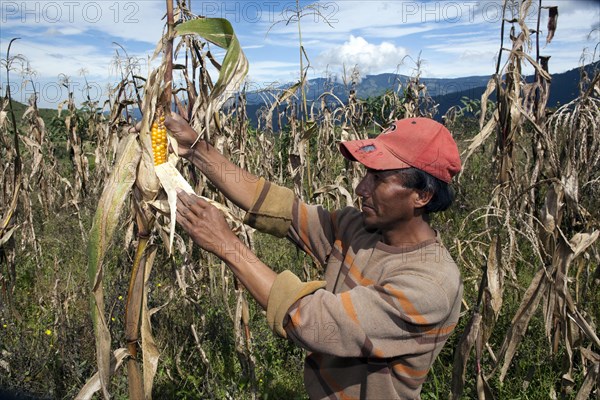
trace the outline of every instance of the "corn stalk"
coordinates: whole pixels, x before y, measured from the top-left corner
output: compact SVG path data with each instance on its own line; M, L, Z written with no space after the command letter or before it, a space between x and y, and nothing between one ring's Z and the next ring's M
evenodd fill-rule
M17 221L19 202L23 183L22 164L19 141L19 133L15 114L13 109L10 82L10 71L14 62L23 61L22 57L18 56L11 58L10 51L13 42L20 38L14 38L9 43L5 62L6 76L6 94L2 101L2 106L0 110L0 127L2 134L2 158L11 161L1 168L3 188L1 195L3 214L0 219L0 263L6 264L6 272L0 271L0 279L2 286L2 296L7 302L10 308L14 283L16 279L15 262L16 250L13 235L17 227ZM12 138L10 138L10 130L12 130Z
M572 278L571 265L580 263L581 258L591 249L599 234L590 221L591 215L579 201L579 189L597 180L598 157L591 154L598 147L598 100L594 90L583 92L577 100L561 108L546 121L551 76L548 69L548 58L539 53L539 13L537 30L530 30L524 22L532 6L532 0L505 1L502 26L501 47L496 70L481 100L480 132L465 153L465 160L496 131L496 140L494 157L497 184L488 207L484 211L486 226L482 236L488 236L487 249L476 244L475 253L485 255L478 300L461 338L455 360L452 388L453 399L462 395L469 353L475 348L477 394L480 399L494 398L493 389L489 382L495 375L500 383L506 379L511 363L535 313L541 306L547 339L554 355L564 348L565 368L561 377L563 396L573 391L575 383L573 368L591 366L577 398L589 391L589 382L597 376L596 352L584 350L586 344L598 349L600 344L592 321L573 297L581 298L581 287L589 287L590 283L580 281L581 273ZM500 348L494 352L489 340L502 309L506 280L516 281L517 268L523 268L531 264L533 277L510 324ZM549 7L548 43L556 30L557 7ZM497 105L491 119L485 122L488 97L495 92ZM535 79L531 84L524 81L522 70L523 63L535 68ZM511 48L504 48L505 24L511 24L510 32ZM535 60L530 54L532 33L536 34L536 53ZM515 17L509 18L508 12L511 5L517 8ZM530 250L534 258L523 258L524 247ZM506 54L506 65L501 69L502 54ZM576 349L580 351L580 358L573 357Z
M171 154L170 161L154 166L150 132L150 127L158 109L168 112L171 104L172 66L172 42L174 35L182 36L180 46L188 45L195 59L199 54L197 42L193 35L199 36L227 50L217 82L213 85L208 76L202 75L204 85L197 89L193 86L187 88L188 101L193 99L191 105L191 123L197 131L208 136L213 129L220 129L218 113L230 94L239 86L247 71L248 65L229 21L209 18L193 19L179 25L176 32L172 28L173 14L189 16L187 10L180 6L175 12L172 8L172 2L168 0L167 5L169 25L165 36L158 46L156 54L165 49L162 65L152 72L146 81L142 112L143 116L139 133L130 133L119 147L124 149L105 187L95 217L88 248L89 274L92 285L92 315L95 329L98 372L80 392L78 398L90 398L95 391L102 390L104 398L110 398L109 379L123 359L128 356L129 398L151 398L152 384L158 363L159 353L152 337L149 311L147 305L147 286L156 248L152 246L154 229L161 236L168 252L172 252L175 235L176 189L181 188L189 192L194 191L175 168L179 158ZM105 315L103 283L104 258L115 233L122 211L128 199L133 205L138 234L137 246L129 288L125 323L127 347L117 350L112 356L110 346L111 338ZM141 340L144 375L140 375L137 359L137 343ZM229 219L241 225L228 208L213 202L225 212ZM177 98L175 103L183 114L187 111ZM168 216L168 223L161 217L162 213ZM186 75L186 82L192 82ZM243 310L244 299L240 304ZM247 322L247 311L244 315Z

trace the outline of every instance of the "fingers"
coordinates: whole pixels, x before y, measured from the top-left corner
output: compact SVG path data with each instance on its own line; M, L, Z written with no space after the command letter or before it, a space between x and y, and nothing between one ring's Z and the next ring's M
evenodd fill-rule
M204 249L219 256L220 252L228 242L230 244L235 236L226 221L222 212L202 198L180 191L178 195L176 221L190 236L194 242Z
M180 144L185 145L189 140L185 134L186 129L191 129L191 128L184 119L177 114L173 114L172 116L166 116L164 123L169 132L176 141Z
M129 128L128 132L131 133L139 133L141 129L141 121L136 124L136 125Z
M174 129L176 128L180 128L183 126L189 126L189 124L187 120L186 120L178 114L176 113L172 113L171 115L167 115L164 122L167 129L174 130L180 130L178 129Z
M188 125L188 122L184 118L175 113L165 116L165 126L170 129L175 128L177 123L178 124ZM140 121L135 124L135 126L131 126L128 130L129 133L139 133L141 130L141 126L142 122Z
M210 203L198 196L186 193L186 192L182 190L177 193L178 199L186 208L196 212L200 212L210 207L214 207Z
M187 120L177 114L172 114L172 116L167 116L164 122L167 129L176 137L180 137L186 139L194 139L197 137L197 133L192 129Z
M202 210L201 206L197 206L194 198L183 191L178 193L176 220L178 224L182 226L187 232L193 236L194 229L202 229L202 225L206 223L206 213ZM196 199L200 200L197 196Z
M180 221L184 223L192 223L198 220L207 220L209 216L208 211L215 206L213 206L203 199L197 196L189 194L181 190L178 194L177 215L177 221Z
M187 193L182 191L177 194L178 199L177 204L177 219L179 222L180 218L183 222L187 222L194 217L193 212L190 208L191 207L192 201Z
M188 123L188 121L179 114L177 113L172 113L168 115L167 114L166 120L170 119L169 118L176 122L182 123L183 122Z

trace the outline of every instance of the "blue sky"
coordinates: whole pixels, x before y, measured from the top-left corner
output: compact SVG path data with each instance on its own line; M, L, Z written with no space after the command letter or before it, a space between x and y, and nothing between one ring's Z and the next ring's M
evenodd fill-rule
M338 0L334 1L300 1L301 8L311 5L319 14L307 15L301 22L303 41L310 63L309 78L334 75L340 79L344 72L356 67L362 76L387 72L412 73L418 56L422 59L422 77L458 77L476 75L490 76L494 71L500 43L501 0L418 1ZM11 55L21 54L26 57L41 96L41 106L55 108L68 95L59 83L62 75L69 76L77 98L82 99L81 90L84 85L83 71L92 88L91 94L94 99L104 100L109 86L118 82L120 77L114 64L116 51L123 52L114 42L124 47L130 56L139 60L140 74L146 76L150 58L163 30L165 0L104 0L100 1L66 0L0 0L0 54L4 60L10 38L21 37L12 46ZM249 81L252 87L261 88L298 79L299 57L297 24L284 22L295 6L295 0L235 1L210 1L188 0L194 13L212 17L225 17L231 21L250 64ZM600 0L544 0L543 6L559 6L558 28L553 42L544 47L548 10L542 10L541 28L543 35L541 55L550 55L550 73L559 73L579 66L583 55L586 62L597 61L600 56L592 54L600 39ZM15 100L25 102L32 92L31 84L21 85L25 79L16 71L11 74L11 85ZM533 0L534 6L526 21L530 28L535 28L538 0ZM4 95L6 78L3 70L0 76ZM224 54L213 48L218 58Z

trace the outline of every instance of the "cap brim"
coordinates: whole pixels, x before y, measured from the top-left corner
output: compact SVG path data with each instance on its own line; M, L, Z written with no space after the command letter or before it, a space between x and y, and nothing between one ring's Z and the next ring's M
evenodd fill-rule
M345 158L351 161L356 161L371 169L378 170L385 170L409 168L411 166L399 159L382 144L374 139L369 139L365 140L359 140L340 142L340 151Z

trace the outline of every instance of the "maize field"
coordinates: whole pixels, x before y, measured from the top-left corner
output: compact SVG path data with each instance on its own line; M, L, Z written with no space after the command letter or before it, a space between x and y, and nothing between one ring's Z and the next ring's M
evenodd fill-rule
M587 399L600 397L600 240L600 71L582 74L577 98L559 107L546 106L553 79L547 59L540 55L539 31L527 25L524 16L530 14L531 0L518 0L518 15L503 15L497 64L482 99L441 116L421 79L420 59L408 84L391 83L389 92L370 103L354 90L359 76L348 77L349 100L343 103L326 91L316 102L306 102L306 66L301 60L298 81L288 89L265 91L257 127L251 126L246 110L248 60L228 20L197 17L184 0L166 0L166 27L155 53L161 64L142 78L127 57L120 63L123 80L115 84L106 103L76 106L73 92L53 117L44 116L34 95L26 107L15 102L7 88L0 102L0 394L21 393L39 399L176 399L306 399L302 381L303 351L269 332L263 312L223 263L197 247L175 224L176 190L196 193L218 207L241 240L277 271L290 269L305 280L319 279L323 268L288 245L243 225L243 212L216 190L191 164L168 150L171 139L164 125L165 115L175 112L187 119L198 134L242 168L291 189L302 199L332 209L359 204L354 189L365 171L340 157L338 142L374 136L395 119L407 117L441 117L457 140L464 166L455 184L456 204L432 220L461 269L465 286L461 322L437 359L422 390L422 399ZM8 84L22 56L9 53L1 60ZM542 9L556 26L557 10L548 6ZM535 69L535 79L527 82L522 72L525 67ZM214 60L211 48L223 49L223 60ZM218 77L209 75L207 63L217 64ZM135 108L141 112L141 121L133 118ZM61 84L72 87L67 76ZM552 53L551 42L543 51Z

